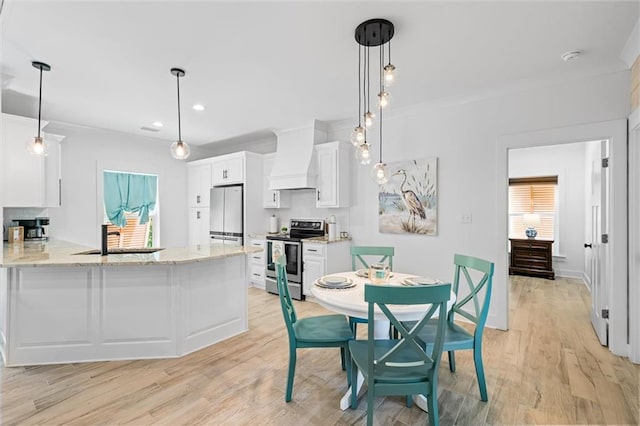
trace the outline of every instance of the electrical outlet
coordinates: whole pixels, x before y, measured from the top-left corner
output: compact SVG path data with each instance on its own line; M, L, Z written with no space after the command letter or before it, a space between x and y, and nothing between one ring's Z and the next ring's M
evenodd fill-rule
M464 213L460 215L460 223L463 224L471 224L472 222L472 214L470 213Z

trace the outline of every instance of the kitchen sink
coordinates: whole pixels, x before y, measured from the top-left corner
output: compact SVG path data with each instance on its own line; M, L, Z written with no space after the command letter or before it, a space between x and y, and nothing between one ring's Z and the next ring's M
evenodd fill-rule
M158 251L165 249L163 248L110 248L107 254L143 254L154 253ZM92 255L101 254L101 249L95 249L76 253L73 255Z

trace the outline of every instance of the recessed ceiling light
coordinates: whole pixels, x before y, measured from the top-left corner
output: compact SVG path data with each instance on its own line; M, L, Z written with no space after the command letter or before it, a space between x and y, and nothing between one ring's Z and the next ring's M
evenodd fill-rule
M582 54L582 51L578 50L574 50L576 51L570 51L566 52L561 55L561 59L566 62L574 59L578 57Z
M163 123L159 121L154 121L152 124L154 127L161 128L163 127Z
M197 111L204 111L205 109L205 107L201 104L194 104L192 108Z

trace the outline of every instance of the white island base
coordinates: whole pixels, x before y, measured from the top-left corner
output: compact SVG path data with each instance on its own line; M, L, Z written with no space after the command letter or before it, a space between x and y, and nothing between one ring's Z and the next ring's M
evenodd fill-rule
M3 270L0 286L0 348L6 366L13 366L94 361L178 357L248 330L247 309L246 258L244 254L175 264L108 265L38 266L13 266Z

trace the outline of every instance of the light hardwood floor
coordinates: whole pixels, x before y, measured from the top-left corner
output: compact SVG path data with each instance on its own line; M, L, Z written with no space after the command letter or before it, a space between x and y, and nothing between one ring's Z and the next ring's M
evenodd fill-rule
M357 410L339 411L338 401L346 389L346 378L340 368L338 349L317 349L299 350L292 403L284 403L284 395L288 356L288 345L278 298L250 288L250 331L244 334L179 359L108 362L0 369L0 423L13 424L215 424L331 425L363 424L366 418L366 398L361 397ZM457 373L450 373L444 355L439 376L439 403L441 424L479 425L484 424L638 424L638 380L640 368L612 354L598 344L589 321L589 294L579 281L559 278L554 281L514 276L511 280L510 331L486 330L483 349L489 396L488 403L480 401L470 350L457 353ZM427 423L426 415L416 407L407 408L400 397L376 398L375 423L383 425L410 425ZM327 313L324 309L311 301L296 304L300 317Z

